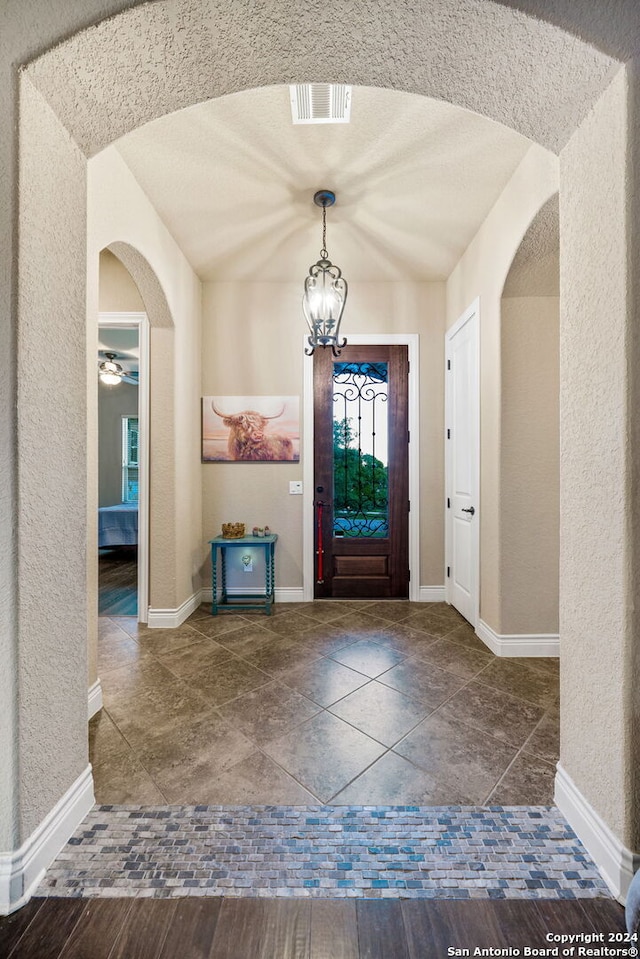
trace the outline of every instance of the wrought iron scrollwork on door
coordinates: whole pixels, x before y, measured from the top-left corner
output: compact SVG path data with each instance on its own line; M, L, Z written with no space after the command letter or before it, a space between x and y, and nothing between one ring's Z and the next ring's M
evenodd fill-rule
M333 385L334 526L334 537L384 537L389 535L388 518L387 394L388 384L388 366L386 362L374 363L334 362Z

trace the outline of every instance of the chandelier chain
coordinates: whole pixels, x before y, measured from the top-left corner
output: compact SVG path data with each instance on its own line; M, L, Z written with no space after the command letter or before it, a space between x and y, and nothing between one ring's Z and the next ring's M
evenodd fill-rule
M323 224L322 239L322 248L320 252L322 258L327 259L328 257L328 252L326 248L326 204L323 204L322 209Z

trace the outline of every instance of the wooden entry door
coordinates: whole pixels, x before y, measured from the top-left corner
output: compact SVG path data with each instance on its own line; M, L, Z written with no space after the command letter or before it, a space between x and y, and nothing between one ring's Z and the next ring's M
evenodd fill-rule
M315 598L407 598L409 593L408 517L408 351L406 346L347 346L336 359L329 350L317 349L314 355L314 498L315 521Z

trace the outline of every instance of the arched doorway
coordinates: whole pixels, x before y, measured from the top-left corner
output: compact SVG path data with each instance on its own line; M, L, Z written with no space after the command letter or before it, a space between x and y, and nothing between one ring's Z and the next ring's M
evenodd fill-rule
M559 335L560 313L559 240L559 204L557 194L545 204L532 222L515 256L505 283L501 302L502 414L502 516L502 600L500 633L530 635L531 652L537 645L548 654L555 646L558 653L559 483Z
M213 59L214 78L200 70L189 95L184 84L167 83L168 100L158 103L158 84L152 96L132 97L133 81L148 76L126 46L127 63L122 63L119 29L131 27L131 36L140 37L139 55L161 43L174 19L160 20L168 5L159 3L130 11L75 37L36 63L22 82L20 169L22 183L28 183L19 203L18 279L18 365L24 376L19 387L20 493L25 512L20 519L21 595L15 614L22 637L21 655L30 668L18 667L23 736L17 738L22 756L20 797L10 786L11 836L29 837L68 784L79 780L86 760L80 705L86 694L83 646L86 627L86 595L71 579L85 568L86 497L81 483L63 550L71 562L63 574L52 546L41 549L43 528L46 543L60 542L55 493L43 505L37 489L44 482L57 491L61 474L82 478L86 472L81 450L66 438L54 457L30 421L30 409L41 409L46 356L61 332L74 344L70 364L75 393L64 408L39 418L40 433L73 437L72 426L83 431L77 412L84 389L84 158L141 121L200 98L282 77L281 51L285 36L293 53L285 73L320 72L330 49L332 73L337 69L336 48L357 82L377 82L444 96L512 123L517 114L528 136L558 146L580 125L586 98L594 102L607 85L617 65L588 48L587 84L544 82L544 90L573 90L573 108L567 121L566 98L549 97L556 110L528 109L532 91L531 75L514 85L511 71L505 71L505 97L495 96L495 63L485 52L495 47L510 63L523 22L520 16L493 5L481 49L486 71L465 72L470 59L451 55L451 22L443 15L424 22L404 21L395 9L389 28L354 23L353 41L345 43L341 20L326 23L329 34L341 24L335 44L327 44L324 31L300 29L305 22L250 23L264 55L259 62L240 54L246 47L246 33L236 37L237 57ZM575 295L567 300L568 317L594 324L613 307L621 329L626 329L628 312L626 240L626 88L620 79L606 90L606 101L581 129L563 156L563 175L570 190L565 267L573 278ZM625 800L635 733L629 737L629 703L619 697L620 687L628 688L635 666L629 613L613 614L612 609L626 610L627 575L621 563L615 561L617 602L594 610L579 602L588 587L565 553L565 626L567 633L567 677L577 682L585 670L576 663L580 657L596 674L603 653L598 641L604 628L620 638L614 670L605 669L608 690L601 707L614 717L619 756L611 790L610 744L574 696L568 722L576 727L586 724L594 736L568 736L565 762L623 849L636 847L638 827ZM200 50L241 28L227 23L223 6L209 5L199 30L198 17L183 22L185 45L164 43L166 74L184 76L186 62L195 63ZM609 200L615 185L615 203L595 204L611 230L597 266L582 241L585 231L579 212L593 196ZM536 20L541 46L529 49L549 80L549 38L558 40L556 63L575 64L566 51L579 56L580 43ZM38 693L43 683L50 689L54 708L71 699L75 718L57 729L56 751L42 731L43 721ZM603 549L598 525L577 524L572 548L589 547L591 574L612 569L611 556ZM65 629L47 630L35 602L39 583L75 613ZM581 488L578 459L583 451L568 439L566 520L576 519ZM618 545L633 537L617 514L611 516L606 497L589 488L596 513L619 530ZM386 38L404 35L411 51L403 59L404 81ZM586 403L579 412L569 404L569 438L575 425L591 439ZM579 394L579 347L566 354L571 388ZM593 272L604 281L586 304L576 291ZM423 50L446 50L448 70L424 62ZM607 419L625 423L624 403L615 394ZM607 134L616 147L604 158L592 147ZM16 697L8 696L9 730L17 728ZM66 649L65 657L52 670L47 647ZM300 36L318 37L318 49L299 51ZM618 351L614 373L629 377L623 352ZM460 88L445 89L452 72L459 72ZM460 10L458 42L466 33L465 9ZM124 75L132 77L125 96L116 95ZM591 442L590 454L606 460L606 450ZM34 284L29 265L38 262L41 283ZM84 85L88 95L74 95L72 79ZM617 427L621 450L627 451L624 426ZM129 114L131 101L141 105L135 119ZM63 231L68 241L63 252L57 241ZM39 524L29 520L38 503ZM603 353L596 336L593 345L598 357ZM46 756L57 756L55 773ZM36 86L47 89L46 103ZM552 126L565 118L563 131ZM40 482L30 484L30 469ZM620 494L628 506L624 484Z

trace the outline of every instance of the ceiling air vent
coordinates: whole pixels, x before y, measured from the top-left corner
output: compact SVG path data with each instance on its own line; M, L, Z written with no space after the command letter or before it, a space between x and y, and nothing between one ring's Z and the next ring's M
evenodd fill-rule
M313 83L307 84L290 85L290 94L292 114L293 124L320 123L348 123L350 119L351 95L351 86L340 84Z

